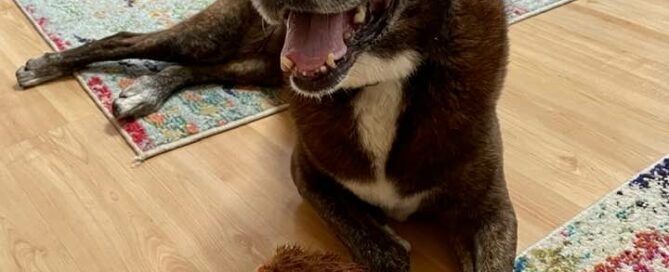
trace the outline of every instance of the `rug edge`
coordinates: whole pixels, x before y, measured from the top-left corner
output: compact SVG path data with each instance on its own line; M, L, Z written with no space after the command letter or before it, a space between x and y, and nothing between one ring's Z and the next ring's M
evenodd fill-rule
M290 106L284 103L278 106L238 120L231 122L224 126L210 129L205 132L183 138L174 142L158 146L155 149L143 152L135 158L135 163L140 163L146 161L146 160L156 156L187 145L197 142L204 139L245 125L284 111Z
M540 9L535 10L531 12L515 17L509 20L509 25L512 25L533 17L537 16L546 12L568 4L577 0L562 0L545 6Z
M583 215L590 211L599 204L615 194L629 184L634 180L642 175L642 174L647 173L654 169L659 165L663 165L665 161L669 159L669 154L666 154L646 168L641 170L637 172L620 185L612 189L597 200L581 210L580 212L573 216L562 224L557 227L552 231L538 240L523 249L521 253L517 254L516 258L527 255L529 251L541 244L544 241L557 234L570 224Z

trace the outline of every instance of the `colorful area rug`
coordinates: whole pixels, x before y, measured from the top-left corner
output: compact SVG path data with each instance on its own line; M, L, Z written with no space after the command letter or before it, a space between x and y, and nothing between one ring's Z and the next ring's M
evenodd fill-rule
M110 62L97 64L77 74L77 78L103 112L117 128L137 154L139 161L272 114L280 111L287 106L279 99L275 90L260 90L254 87L244 86L228 86L212 85L188 88L168 100L159 112L137 120L119 122L112 117L110 109L112 100L138 76L159 71L166 63L144 60L126 60L119 62ZM164 0L160 1L128 0L15 0L54 49L60 51L79 46L94 39L98 39L121 31L148 32L169 27L203 9L215 0ZM507 0L507 13L512 23L568 2L572 0Z
M669 156L655 166L643 172L617 190L607 196L548 237L528 249L517 258L515 272L656 272L669 271Z

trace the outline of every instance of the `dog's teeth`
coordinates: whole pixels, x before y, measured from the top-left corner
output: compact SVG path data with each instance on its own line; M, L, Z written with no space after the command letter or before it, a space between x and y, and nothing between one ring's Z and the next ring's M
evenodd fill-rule
M302 71L302 76L307 77L308 75L308 74L305 70L303 73Z
M356 24L360 24L364 23L366 19L366 15L367 11L365 6L360 6L357 8L357 12L354 17L354 23Z
M285 72L289 72L290 71L294 68L295 64L292 60L285 56L281 56L281 70Z
M325 66L321 66L320 68L320 72L322 73L326 73L328 70L329 69Z
M336 63L335 62L335 57L334 53L329 53L327 57L326 63L329 67L333 68L333 69L337 67Z

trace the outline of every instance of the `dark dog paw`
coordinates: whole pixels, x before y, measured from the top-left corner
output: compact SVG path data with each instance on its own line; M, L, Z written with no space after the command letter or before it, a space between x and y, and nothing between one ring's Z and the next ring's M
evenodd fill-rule
M25 65L21 67L16 71L17 85L24 89L38 85L45 82L53 80L71 73L68 69L63 68L58 62L61 57L59 53L48 53L40 57L29 60Z
M378 244L373 245L371 248L364 249L356 255L356 261L368 267L371 272L406 272L410 271L410 256L406 246L398 242L392 242L385 246L382 246Z

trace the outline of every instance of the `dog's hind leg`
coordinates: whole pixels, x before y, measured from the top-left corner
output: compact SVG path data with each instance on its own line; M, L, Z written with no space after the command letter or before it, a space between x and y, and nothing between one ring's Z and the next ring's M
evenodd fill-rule
M181 66L176 65L168 67L156 74L143 76L136 79L134 83L122 92L113 104L113 113L117 118L134 117L144 116L157 111L168 98L175 92L186 86L210 83L223 82L270 86L277 86L282 82L281 73L278 62L269 56L256 56L254 57L245 57L222 64L209 65Z
M25 88L34 86L72 73L94 62L132 58L152 59L184 63L217 63L229 58L237 53L239 45L246 33L245 29L252 25L258 25L261 21L248 0L219 0L200 13L169 29L152 33L140 34L124 32L68 50L56 53L48 53L40 57L30 60L16 72L17 81L19 86Z

